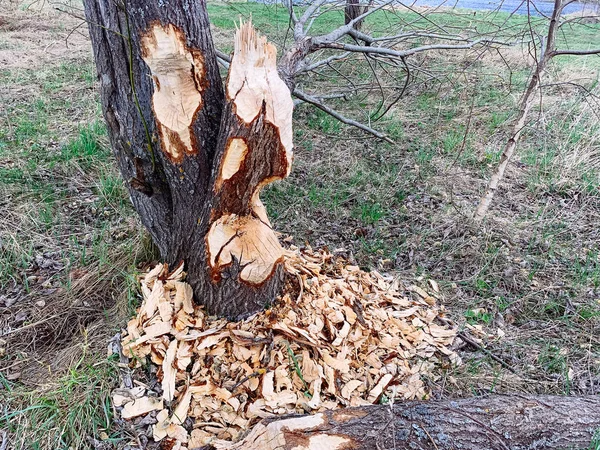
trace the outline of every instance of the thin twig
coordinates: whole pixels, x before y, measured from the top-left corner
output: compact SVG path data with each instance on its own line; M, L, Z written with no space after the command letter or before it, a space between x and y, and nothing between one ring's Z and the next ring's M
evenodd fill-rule
M521 376L512 366L502 359L494 354L490 351L481 345L476 342L467 332L463 331L459 331L457 335L466 342L484 353L495 361L499 363L504 367L516 375Z
M333 109L327 106L316 98L303 92L298 89L294 89L293 95L307 103L311 104L337 119L341 122L355 127L373 135L380 139L392 144L395 142L389 138L384 134L366 125L344 116Z
M350 52L345 52L345 53L333 55L325 59L306 66L300 69L297 73L312 71L324 65L328 65L333 62L345 59L352 53Z
M0 446L0 450L6 450L8 443L8 432L6 431L2 431L3 435L2 442Z

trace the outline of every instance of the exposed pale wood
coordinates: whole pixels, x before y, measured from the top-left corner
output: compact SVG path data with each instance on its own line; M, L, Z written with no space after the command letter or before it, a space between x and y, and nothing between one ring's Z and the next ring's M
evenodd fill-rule
M184 153L193 154L198 150L193 141L195 137L191 128L196 113L202 105L201 87L207 82L204 75L203 58L200 52L190 48L186 45L184 33L177 29L171 24L164 26L155 23L141 38L142 57L150 69L154 83L154 93L152 99L153 109L157 123L162 144L162 150L168 154L170 158L176 161L181 161Z
M274 232L268 224L255 217L227 215L214 222L207 237L209 258L211 265L215 271L215 276L220 276L221 268L233 263L234 259L238 261L243 268L240 273L240 279L246 282L259 285L272 275L276 265L282 261L283 255L283 250Z
M242 23L236 34L234 54L231 62L227 84L227 95L235 105L235 113L248 124L257 118L263 107L265 108L265 120L276 126L279 132L280 140L285 149L288 164L287 174L291 168L293 143L292 122L293 103L289 88L279 76L276 61L277 50L275 46L267 41L266 37L258 35L251 23Z
M144 415L150 412L155 410L159 410L163 408L163 400L153 397L140 397L142 398L137 398L125 404L121 414L122 418L126 419L130 419L139 416Z
M292 129L293 103L289 89L277 73L276 48L255 32L250 23L245 23L236 31L234 52L231 61L227 83L227 102L222 121L220 140L222 144L218 151L220 169L213 183L214 198L211 213L212 222L206 238L208 259L210 264L212 280L218 283L225 278L225 269L236 267L235 272L239 281L250 286L262 287L266 281L280 278L283 250L270 223L260 197L260 192L265 185L289 175L293 158Z
M226 150L221 168L221 180L228 180L239 171L248 151L248 148L245 141L240 138L232 138L229 143ZM222 183L218 180L218 189Z
M163 398L168 401L174 400L173 399L175 391L176 369L174 364L177 351L178 341L172 341L167 350L162 364L163 374L162 384Z
M149 356L153 364L162 366L164 386L169 367L176 367L175 386L163 389L176 392L173 401L165 404L170 416L161 413L153 432L157 440L182 433L178 427L187 415L198 432L190 435L195 444L204 445L219 439L236 441L257 419L311 411L317 413L330 409L379 403L383 399L422 399L430 394L424 379L438 380L440 365L461 361L451 348L458 329L444 318L443 310L427 292L416 287L406 288L393 279L374 272L366 273L325 251L298 250L293 248L285 252L284 266L289 276L302 284L301 296L286 294L268 310L238 322L207 316L203 308L197 305L189 315L177 293L183 291L181 277L166 283L154 316L149 318L139 315L131 321L123 341L127 342L134 366ZM145 339L145 332L155 320L161 319L162 303L170 305L176 320L167 336L151 340ZM139 311L145 311L145 303L151 299L154 283L159 283L168 275L164 271L142 289L144 299ZM177 348L174 363L169 361L176 342ZM414 299L409 298L411 291L417 294ZM316 436L315 442L324 440L322 436Z
M188 388L185 393L181 397L179 402L173 413L172 422L179 425L182 425L188 417L188 413L192 397L192 393Z

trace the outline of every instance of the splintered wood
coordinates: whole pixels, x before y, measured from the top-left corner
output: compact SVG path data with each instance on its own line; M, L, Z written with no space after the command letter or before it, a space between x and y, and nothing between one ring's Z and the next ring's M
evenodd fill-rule
M165 266L158 265L141 279L141 287L144 299L137 316L129 322L122 342L124 354L131 358L131 366L155 365L158 382L151 388L118 389L113 396L115 406L121 409L121 416L126 419L144 416L144 423L151 424L154 441L170 439L175 448L193 448L208 444L225 447L262 418L291 413L315 413L329 409L428 397L428 390L422 379L436 380L436 369L445 362L459 364L459 358L450 348L458 331L438 320L444 314L434 297L418 287L405 288L399 283L376 272L367 273L324 251L294 249L286 252L287 292L273 307L240 322L234 323L206 315L202 307L194 305L190 286L183 281L185 275L180 268L169 274Z

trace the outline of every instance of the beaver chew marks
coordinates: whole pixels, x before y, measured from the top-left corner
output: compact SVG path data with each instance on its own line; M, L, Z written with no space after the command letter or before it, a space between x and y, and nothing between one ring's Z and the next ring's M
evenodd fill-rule
M234 51L227 84L227 96L234 102L236 113L247 125L256 119L265 104L265 119L278 128L280 141L286 153L287 163L287 176L291 169L293 153L293 142L292 123L293 101L289 89L284 82L278 75L276 63L276 47L267 41L265 36L258 36L251 23L247 22L241 25L236 34Z
M247 145L244 139L240 138L234 138L229 141L226 149L221 167L221 172L216 184L216 188L219 190L223 182L230 179L239 171L248 151Z
M270 279L283 257L283 250L270 224L264 207L259 196L261 189L267 184L286 177L291 169L293 149L292 136L292 121L293 103L289 89L279 77L276 65L276 47L258 35L250 23L240 24L235 37L235 46L227 82L227 93L233 125L225 147L218 174L214 183L216 198L212 212L213 221L206 238L209 263L214 281L219 282L223 267L239 262L239 280L258 287Z
M283 250L274 232L268 223L265 223L256 217L248 216L225 215L213 223L207 237L207 242L209 261L216 277L219 277L220 269L232 263L234 257L239 263L241 268L240 279L250 284L259 285L271 276L277 263L283 261Z
M191 129L196 113L202 105L201 87L203 83L203 59L200 51L187 47L184 34L171 24L164 26L155 23L148 32L141 38L142 57L150 69L154 83L154 93L152 99L153 107L162 143L162 148L172 161L177 162L181 161L185 153L190 154L196 153Z

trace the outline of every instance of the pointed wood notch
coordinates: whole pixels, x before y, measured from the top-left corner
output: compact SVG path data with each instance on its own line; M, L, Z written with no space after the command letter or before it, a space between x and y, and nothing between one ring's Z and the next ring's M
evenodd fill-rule
M263 108L266 121L276 126L279 132L279 139L284 148L287 161L287 175L291 169L293 144L292 121L293 101L288 87L279 76L276 62L277 48L271 43L267 42L266 37L258 35L251 22L241 24L236 33L234 52L230 68L227 84L227 97L234 102L236 108L235 112L247 125L255 120Z
M236 261L240 264L239 279L247 284L259 286L272 276L276 268L283 258L283 250L272 228L259 195L264 186L289 175L293 158L292 127L293 102L289 88L278 75L276 61L276 48L263 37L259 36L251 23L242 23L236 33L235 46L227 82L227 106L221 126L225 136L221 136L223 147L220 153L219 169L213 184L215 199L211 215L212 222L207 238L208 259L215 283L220 280L222 270Z

